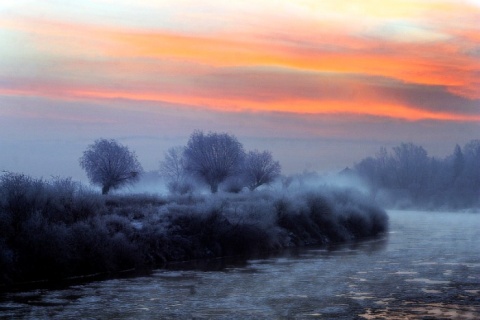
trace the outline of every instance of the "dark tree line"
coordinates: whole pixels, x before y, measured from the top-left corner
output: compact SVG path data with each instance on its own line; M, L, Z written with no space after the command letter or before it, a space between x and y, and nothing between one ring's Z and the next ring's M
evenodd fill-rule
M453 153L442 159L428 156L427 151L421 146L410 143L403 143L388 152L386 148L381 148L375 156L365 158L355 165L354 171L369 183L372 198L389 205L402 202L406 205L437 208L441 207L457 209L480 206L480 140L472 140L462 148L458 145L454 146Z

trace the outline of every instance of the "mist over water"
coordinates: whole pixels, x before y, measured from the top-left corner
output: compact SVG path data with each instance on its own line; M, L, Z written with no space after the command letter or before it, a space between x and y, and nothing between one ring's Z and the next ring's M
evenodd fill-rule
M167 319L248 319L283 318L308 319L314 318L327 319L419 318L451 318L474 319L480 317L480 216L475 214L407 211L389 211L390 231L384 238L355 244L297 249L266 257L256 258L239 263L220 259L211 260L211 264L183 265L177 264L166 270L157 270L148 276L109 280L76 285L61 289L46 289L4 294L0 298L0 319L47 317L57 319L89 318L142 319L158 318Z

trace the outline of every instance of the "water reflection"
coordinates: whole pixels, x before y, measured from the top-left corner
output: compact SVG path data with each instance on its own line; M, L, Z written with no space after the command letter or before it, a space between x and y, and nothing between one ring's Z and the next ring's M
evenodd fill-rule
M276 252L247 257L228 257L180 262L174 262L165 265L164 270L191 270L207 272L210 271L217 271L228 272L234 270L237 272L248 273L254 272L251 267L256 264L262 264L269 265L273 263L277 264L286 263L291 259L297 260L300 259L316 259L321 258L328 259L329 257L351 255L364 254L368 255L385 249L388 243L388 233L380 238L367 240L361 242L344 244L334 244L327 246L313 246L298 248L291 248Z
M258 256L248 260L229 258L173 264L164 269L142 276L114 279L73 285L60 289L38 289L30 291L5 294L0 298L0 319L39 318L75 319L82 318L103 319L107 318L124 319L288 319L337 318L344 319L367 318L480 318L480 215L423 213L415 212L390 212L391 232L385 238L347 245L294 249L266 256Z

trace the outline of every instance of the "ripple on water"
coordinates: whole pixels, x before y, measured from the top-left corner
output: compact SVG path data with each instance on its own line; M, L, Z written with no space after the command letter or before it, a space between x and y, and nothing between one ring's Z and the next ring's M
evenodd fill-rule
M397 271L389 274L402 275L414 275L419 273L415 271Z
M435 285L440 284L448 284L451 282L449 281L437 280L433 280L425 278L416 278L412 279L407 279L404 281L409 282L420 282L422 283Z
M439 290L436 290L432 289L422 288L422 292L428 293L431 294L438 294L443 293Z

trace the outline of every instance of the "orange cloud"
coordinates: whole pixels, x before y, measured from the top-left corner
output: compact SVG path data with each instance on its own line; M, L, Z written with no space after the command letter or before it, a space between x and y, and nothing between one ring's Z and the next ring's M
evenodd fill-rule
M415 107L391 104L385 104L374 101L362 102L356 101L352 102L342 101L321 101L301 100L283 101L264 103L241 99L235 100L218 98L165 95L161 95L153 93L98 92L92 91L77 91L72 94L79 97L98 98L105 98L110 99L115 98L150 101L159 101L187 105L193 105L206 107L223 111L239 112L246 111L253 111L260 112L264 111L309 114L339 114L346 113L350 114L367 115L382 117L397 118L411 121L424 120L467 121L465 122L480 121L480 115L463 115L445 112L438 112L416 109Z
M318 72L351 73L380 76L400 80L408 83L444 86L453 93L473 99L480 99L480 91L477 80L480 69L480 59L475 55L465 54L461 43L452 42L402 43L371 39L363 39L357 36L344 34L342 30L329 29L332 34L320 34L312 36L310 43L296 43L293 37L273 38L234 34L223 35L215 37L207 36L193 36L161 32L141 32L113 29L97 29L91 26L54 26L50 32L47 28L42 31L61 39L57 42L63 47L54 46L52 48L58 52L73 50L82 50L86 56L96 56L123 59L147 59L183 61L217 67L271 66ZM75 44L64 46L66 34L58 30L68 30ZM45 51L52 46L47 42L41 45ZM469 39L475 36L469 33Z
M163 34L115 34L116 41L125 45L124 49L110 53L115 56L137 56L162 59L166 58L193 61L218 67L233 66L275 66L310 71L341 73L352 73L387 77L415 84L436 85L445 86L452 92L473 99L480 99L480 91L477 80L477 72L480 72L480 60L475 56L463 55L454 44L396 44L386 44L374 43L367 50L349 50L349 38L344 38L345 44L338 41L339 50L324 49L320 43L313 47L271 42L247 41L232 35L233 40L191 37L181 35ZM358 38L351 41L358 42Z
M386 102L373 99L348 101L342 100L327 100L319 101L296 99L284 99L276 101L264 102L238 98L224 98L220 96L198 95L190 95L133 91L117 91L109 89L83 88L60 88L56 87L50 87L36 88L35 90L13 89L5 90L1 88L0 95L22 95L27 94L55 98L62 97L68 99L125 99L139 101L157 102L199 107L221 111L236 112L277 112L303 114L341 114L364 115L401 119L409 121L428 120L475 122L480 121L480 115L469 115L447 112L422 110L416 107L396 102Z

